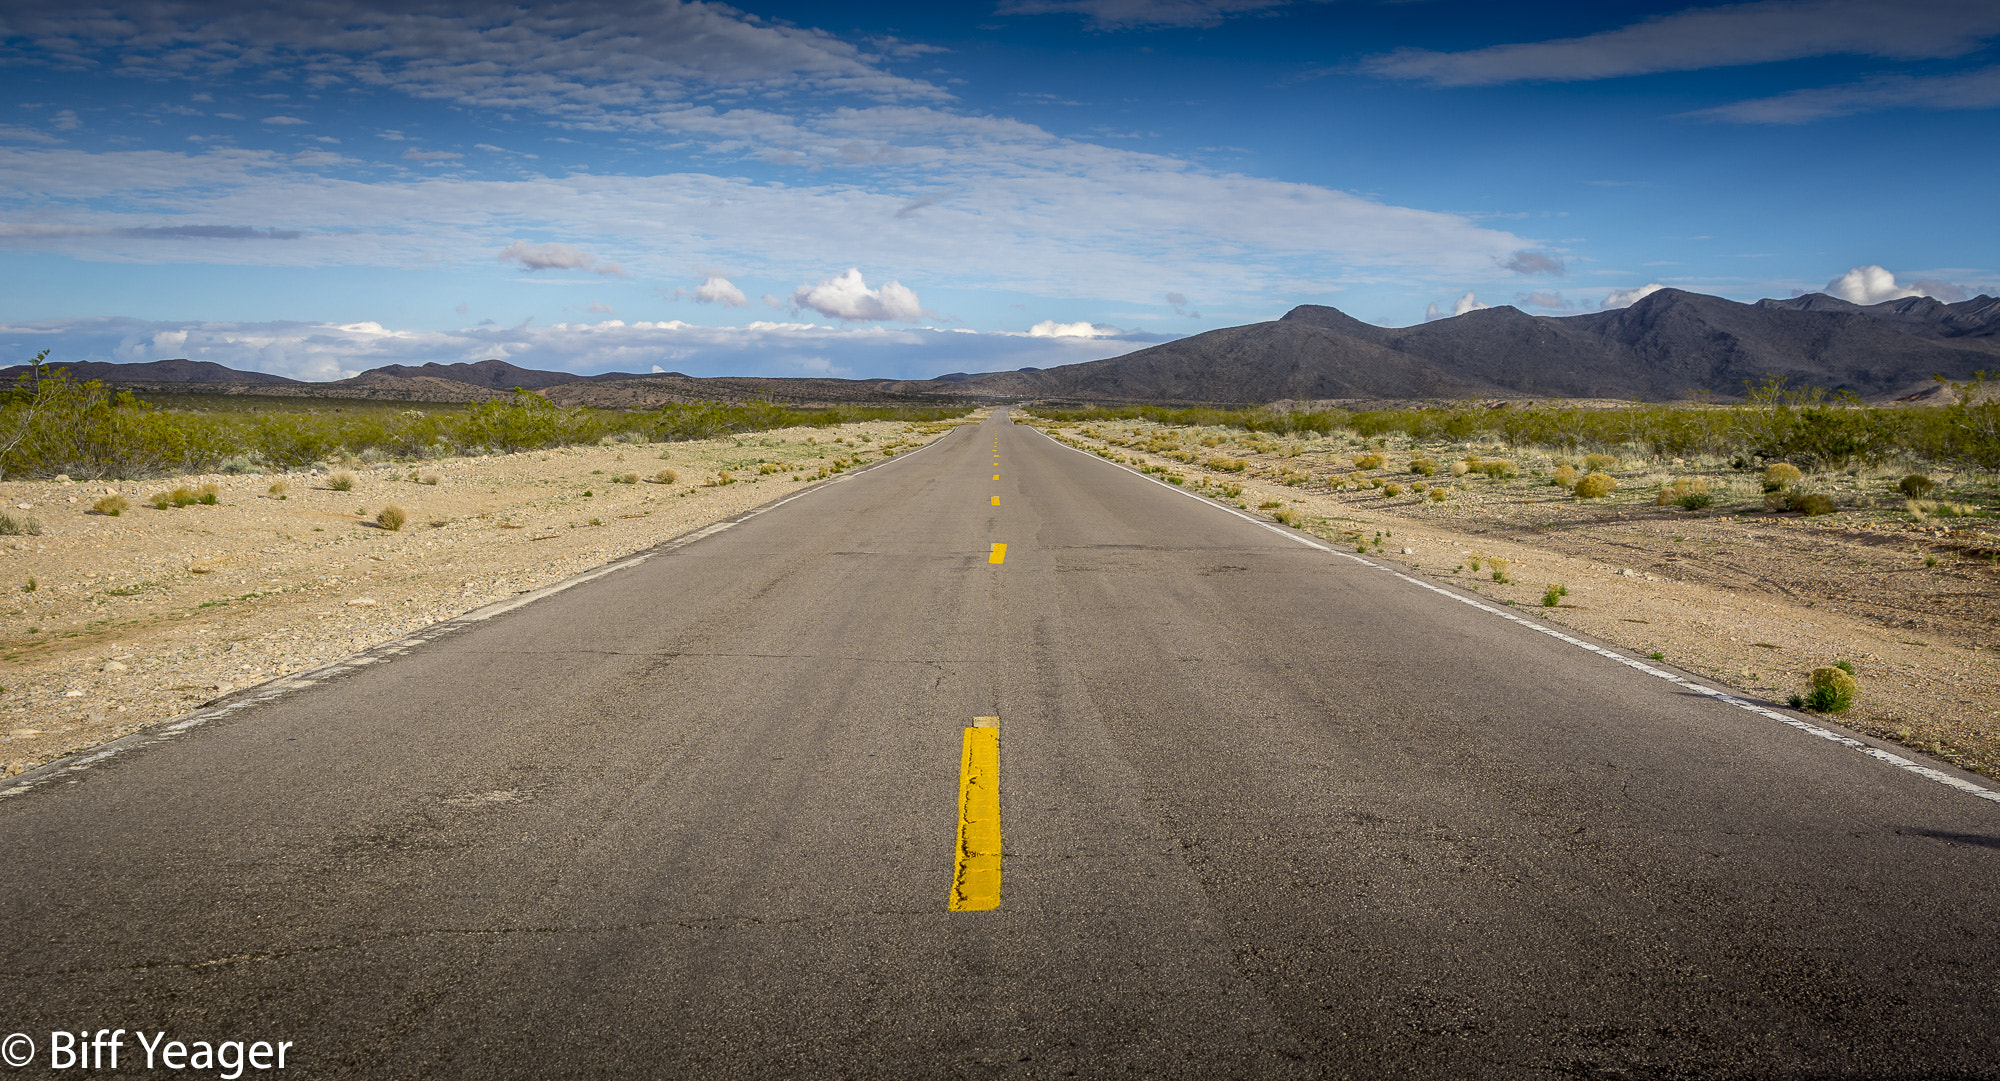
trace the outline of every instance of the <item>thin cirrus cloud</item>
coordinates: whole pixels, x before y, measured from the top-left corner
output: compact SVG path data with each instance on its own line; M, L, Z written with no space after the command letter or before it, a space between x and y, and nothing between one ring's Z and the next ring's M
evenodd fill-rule
M1296 0L1004 0L996 7L996 14L1005 15L1061 14L1082 16L1094 28L1105 30L1148 28L1209 27L1218 25L1230 16L1262 12L1287 6Z
M1420 81L1442 86L1487 86L1518 82L1568 82L1765 63L1840 54L1903 60L1950 58L1969 54L2000 33L2000 5L1987 0L1912 0L1891 4L1873 0L1761 0L1750 3L1704 8L1651 18L1623 28L1573 38L1501 45L1456 52L1406 48L1364 59L1361 69L1379 76Z
M1755 124L1800 124L1828 118L1903 108L1950 110L1992 109L2000 106L2000 66L1993 66L1954 75L1920 76L1886 76L1839 86L1805 89L1693 111L1682 115L1692 119Z
M1547 253L1527 250L1520 250L1515 252L1506 260L1500 264L1503 268L1520 275L1563 275L1566 269L1563 260Z

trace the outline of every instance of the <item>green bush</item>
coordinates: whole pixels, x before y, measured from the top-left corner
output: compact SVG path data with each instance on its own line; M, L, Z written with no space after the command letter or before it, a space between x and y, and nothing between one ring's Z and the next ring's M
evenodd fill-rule
M1923 498L1936 488L1935 480L1924 474L1910 474L1901 479L1897 487L1902 494L1911 498Z
M345 492L352 491L356 485L356 478L352 473L343 471L335 474L328 480L328 487L335 491Z
M1789 704L1795 709L1800 708L1822 713L1845 713L1851 708L1860 691L1860 685L1852 670L1852 665L1844 661L1814 669L1809 677L1810 689L1803 695L1792 695Z
M1785 462L1778 462L1772 464L1765 469L1762 476L1764 491L1769 492L1783 492L1803 478L1803 472L1795 466Z
M1439 468L1439 463L1427 457L1418 457L1411 460L1409 464L1409 469L1411 473L1427 477L1434 476Z
M1577 480L1572 490L1578 499L1594 499L1608 496L1617 486L1616 479L1602 472L1592 472Z
M1551 584L1546 589L1542 599L1542 606L1547 607L1556 607L1560 604L1561 598L1569 594L1566 586L1559 584Z

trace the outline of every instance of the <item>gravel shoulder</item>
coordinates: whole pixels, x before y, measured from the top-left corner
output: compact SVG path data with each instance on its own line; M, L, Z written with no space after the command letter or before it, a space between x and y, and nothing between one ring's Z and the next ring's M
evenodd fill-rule
M117 483L0 482L0 506L22 523L33 518L41 532L0 538L0 767L7 776L172 719L230 691L307 669L641 550L804 488L846 469L917 449L965 421L918 425L883 422L778 430L696 442L575 447L488 457L352 465L353 490L333 489L336 473L186 476ZM213 484L218 502L160 510L146 501L153 492ZM121 494L133 505L116 516L92 512L99 498ZM375 521L389 503L402 507L408 521L395 531Z
M1340 437L1299 440L1221 429L1169 429L1143 422L1050 425L1036 421L1066 443L1178 482L1229 505L1293 520L1302 529L1640 654L1650 655L1776 706L1807 689L1810 670L1844 658L1855 665L1863 688L1856 707L1830 721L1989 776L2000 776L2000 545L1991 518L1915 519L1894 500L1861 494L1888 486L1887 472L1831 479L1854 489L1840 513L1814 517L1766 512L1756 478L1718 463L1628 460L1611 469L1621 485L1611 498L1583 501L1548 482L1556 460L1480 448L1476 454L1512 457L1520 475L1511 479L1409 473L1410 458L1427 455L1445 466L1468 448L1363 445ZM1654 504L1658 484L1696 475L1709 479L1718 501L1698 513ZM1411 490L1414 480L1448 487L1443 503ZM1382 453L1382 467L1357 471L1354 458ZM1356 473L1404 490L1352 486ZM1542 605L1552 584L1568 589L1555 608ZM1504 561L1504 582L1494 580L1494 556Z

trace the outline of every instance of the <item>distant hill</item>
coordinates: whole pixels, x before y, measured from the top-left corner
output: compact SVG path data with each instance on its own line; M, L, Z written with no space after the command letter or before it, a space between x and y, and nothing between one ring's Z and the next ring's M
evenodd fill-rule
M1663 401L1703 392L1722 398L1741 398L1746 385L1774 376L1883 401L1922 392L1935 372L1959 380L1980 369L2000 369L2000 299L1984 296L1949 305L1924 297L1863 307L1821 294L1749 304L1665 288L1624 309L1569 317L1532 316L1506 305L1407 328L1384 328L1361 322L1331 307L1303 305L1274 321L1212 331L1117 357L1030 372L1009 372L890 384L895 392L1107 401L1254 403L1296 398L1395 399L1480 396L1606 398Z
M205 385L261 385L300 384L297 380L261 373L239 371L213 362L171 359L143 363L83 362L52 362L47 366L65 368L77 380L98 380L111 384L147 383ZM30 365L18 365L0 369L0 379L10 385L17 376L31 371Z

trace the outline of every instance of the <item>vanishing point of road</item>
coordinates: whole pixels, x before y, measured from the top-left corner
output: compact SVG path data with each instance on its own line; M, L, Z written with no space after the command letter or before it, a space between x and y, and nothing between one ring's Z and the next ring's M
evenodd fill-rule
M332 1078L1594 1078L2000 1078L2000 808L1942 765L1920 773L1595 652L1054 442L1005 414L512 610L472 620L0 799L0 1028L40 1047L20 1076L222 1076L220 1069L149 1070L134 1038L289 1043L287 1065L242 1076ZM118 1070L49 1070L50 1034L125 1029Z

